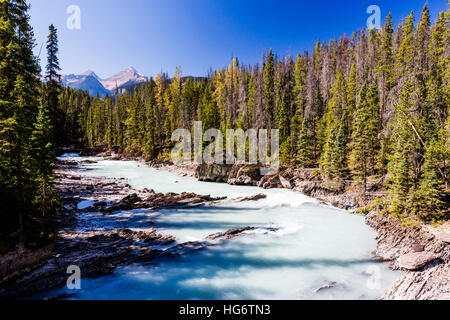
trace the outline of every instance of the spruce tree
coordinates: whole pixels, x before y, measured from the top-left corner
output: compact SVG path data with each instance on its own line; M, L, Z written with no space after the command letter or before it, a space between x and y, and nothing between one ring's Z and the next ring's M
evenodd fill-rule
M29 23L28 4L22 0L0 1L0 140L0 202L4 204L0 209L0 215L5 221L1 228L7 235L14 226L18 226L21 241L24 234L32 230L30 217L35 213L35 207L33 203L37 190L35 182L33 178L36 171L27 160L27 156L30 152L30 138L37 112L39 66L33 54L34 41L32 28Z
M365 82L359 94L357 108L354 115L352 138L350 157L350 164L358 185L362 185L365 192L367 188L367 177L375 172L375 156L377 152L378 136L378 118L379 106L378 91L375 85L368 86Z
M45 77L47 81L46 90L46 103L48 107L52 126L50 130L54 141L61 143L64 136L62 129L63 116L59 107L59 95L61 91L61 77L58 73L61 69L59 65L58 52L58 41L57 30L52 23L49 28L49 33L47 43L47 56L46 75Z
M313 160L312 147L313 145L310 133L310 123L305 117L301 126L301 130L297 142L297 160L300 166L305 167L313 164Z
M274 60L274 56L271 48L266 59L264 67L264 95L265 113L266 117L265 118L266 128L270 129L274 128L275 92L275 85L274 83L275 79Z
M52 164L55 157L53 143L53 138L50 134L52 126L47 106L42 102L39 107L39 111L31 138L31 154L32 156L30 160L36 170L36 178L39 186L40 192L36 197L43 217L45 217L54 211L54 206L56 199L51 183L53 168Z
M347 138L346 117L347 119L346 109L348 104L347 99L347 93L344 75L340 72L338 72L334 83L331 89L331 98L329 102L328 111L325 117L326 121L326 130L325 128L326 140L322 156L320 160L320 167L323 177L328 181L328 185L331 189L342 190L345 186L345 172L347 168L347 157L346 150Z
M441 189L442 183L442 177L438 169L440 159L439 158L440 150L437 141L432 141L427 147L425 155L425 160L423 168L423 175L415 198L414 205L417 214L419 214L423 219L430 220L440 218L441 216L444 203L443 198L443 194Z
M414 34L415 30L414 23L414 16L412 11L409 16L407 16L404 27L402 29L402 40L397 55L397 64L396 68L398 69L401 76L408 75L412 73L414 69L415 46L414 45Z
M403 111L408 109L412 103L413 87L411 81L407 81L400 96L400 103L397 107L397 114L395 124L395 133L393 137L395 142L392 158L389 164L389 182L388 186L390 205L390 213L400 217L411 210L411 200L414 193L413 187L414 183L412 176L413 170L411 160L412 154L415 148L414 136L411 127L408 123L408 115Z
M380 77L380 85L381 89L380 94L381 108L381 112L385 111L388 96L390 91L394 86L395 76L394 59L394 55L393 40L394 32L392 19L392 15L390 12L386 19L384 27L382 31L381 49L379 62L377 68L378 73Z

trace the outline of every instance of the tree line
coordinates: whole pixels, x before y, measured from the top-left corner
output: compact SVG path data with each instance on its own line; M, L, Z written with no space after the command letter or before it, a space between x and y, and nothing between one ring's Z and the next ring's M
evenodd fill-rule
M38 243L49 235L47 220L57 209L58 199L52 187L53 164L58 145L61 140L62 132L57 132L57 128L62 128L61 123L65 118L59 105L60 85L57 32L53 25L49 27L49 34L47 43L48 61L45 73L45 84L41 79L41 72L38 59L32 54L35 43L33 31L29 23L29 6L25 0L1 0L0 5L0 204L0 252L8 248L8 239Z
M174 130L180 128L192 130L194 121L203 121L203 129L220 128L225 136L227 129L280 129L281 159L283 164L306 168L317 168L327 188L339 192L355 187L365 192L370 179L385 177L386 200L390 213L397 215L414 215L426 219L435 219L441 217L447 206L444 195L448 190L449 177L450 121L448 116L450 101L450 11L440 13L436 22L432 25L428 5L425 5L419 23L415 24L413 12L395 28L389 13L381 30L361 30L328 42L317 42L312 51L300 53L294 58L289 55L282 59L270 51L262 57L261 65L242 65L234 58L228 67L210 72L204 79L183 78L178 67L172 80L163 72L143 86L127 93L103 99L80 97L74 92L65 101L66 109L77 110L74 106L81 106L78 124L85 143L91 146L102 145L124 153L144 156L149 159L167 158L173 145L171 135Z

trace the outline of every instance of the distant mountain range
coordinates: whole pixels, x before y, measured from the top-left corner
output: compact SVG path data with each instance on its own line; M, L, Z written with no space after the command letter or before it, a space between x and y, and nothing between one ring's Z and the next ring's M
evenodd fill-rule
M62 76L62 85L76 89L87 91L92 97L97 95L102 98L108 95L113 95L117 89L121 93L125 90L127 90L143 83L148 82L148 77L138 73L133 67L131 67L106 79L101 79L95 72L90 70L78 75L71 74Z

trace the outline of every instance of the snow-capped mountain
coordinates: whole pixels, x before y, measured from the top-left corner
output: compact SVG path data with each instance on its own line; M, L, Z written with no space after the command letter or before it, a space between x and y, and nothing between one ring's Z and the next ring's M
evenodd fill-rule
M148 78L137 72L134 68L131 67L106 79L101 79L94 71L90 70L78 75L71 74L62 76L62 85L73 88L88 91L91 96L96 96L97 94L102 98L108 95L114 95L116 88L123 93L123 89L133 87L134 85L141 84L148 81Z
M88 92L92 96L96 96L97 94L102 98L106 96L106 95L110 95L110 91L104 88L102 84L98 79L95 74L89 74L85 73L80 75L66 75L62 77L62 85L70 87L79 90L83 90Z
M132 67L131 67L109 78L100 81L107 90L114 90L120 87L125 84L135 84L149 81L148 78L140 74Z

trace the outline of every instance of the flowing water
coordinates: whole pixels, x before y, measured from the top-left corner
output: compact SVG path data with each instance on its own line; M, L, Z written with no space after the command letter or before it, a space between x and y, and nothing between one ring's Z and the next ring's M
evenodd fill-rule
M131 228L136 230L149 228L150 219L161 234L175 235L177 243L200 240L213 233L249 226L259 227L258 231L188 255L157 260L148 265L140 264L119 268L111 275L95 279L82 279L82 289L76 292L74 299L378 299L401 274L390 270L383 264L371 260L370 252L376 247L375 232L364 223L364 217L321 205L317 200L289 190L278 189L264 190L259 188L200 182L190 177L181 177L174 173L148 167L137 162L95 160L99 163L82 165L85 175L126 178L133 189L153 189L157 192L194 192L199 194L232 198L264 193L268 198L259 201L238 203L230 202L212 207L201 207L193 209L177 209L153 211L139 210L120 212L104 217L95 213L83 214L83 228L92 229ZM74 292L63 288L46 294L46 296ZM65 155L65 159L82 160L77 155ZM80 202L79 207L90 206L89 202ZM275 228L276 232L268 232L268 228Z

